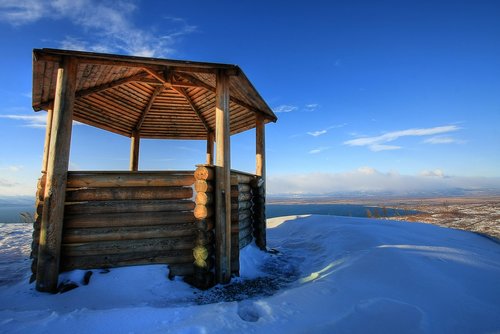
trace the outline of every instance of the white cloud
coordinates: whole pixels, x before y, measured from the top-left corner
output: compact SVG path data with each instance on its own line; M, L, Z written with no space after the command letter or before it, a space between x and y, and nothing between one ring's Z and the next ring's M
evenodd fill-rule
M320 148L313 149L308 152L310 154L317 154L322 152L330 148L328 147L318 147Z
M24 0L14 1L8 0L0 3L0 19L12 25L20 25L34 23L42 19L61 20L68 20L82 30L82 36L68 36L59 44L62 48L100 52L114 52L130 54L140 56L156 57L167 56L174 52L174 46L179 38L196 30L195 26L187 24L183 19L163 18L169 22L168 26L175 26L175 29L163 33L150 29L145 29L133 24L133 17L136 7L131 1L121 0L106 2L91 0L60 0L54 1ZM95 36L93 39L88 36Z
M461 144L465 143L465 141L454 138L450 136L434 136L423 141L424 143L431 144Z
M442 170L425 171L418 175L402 175L396 172L383 173L371 167L362 167L357 170L339 173L329 173L323 172L281 175L268 175L268 194L310 194L321 195L339 193L349 193L380 192L411 196L416 194L443 191L454 191L458 189L474 190L483 189L495 189L500 192L500 178L462 177L445 176Z
M25 167L21 165L8 165L10 166L0 167L0 170L12 172L18 172L20 171Z
M280 105L272 109L276 113L281 113L292 112L298 110L298 107L293 105Z
M326 134L329 130L343 127L348 124L347 123L343 123L343 124L334 125L329 127L325 129L309 132L307 132L307 134L313 136L313 137L317 137L321 135Z
M304 108L307 111L312 111L316 110L319 106L320 105L316 103L312 103L310 104L306 104Z
M375 152L386 150L393 150L400 149L400 146L392 145L385 145L385 143L391 142L396 140L402 137L415 136L426 136L458 131L460 127L453 125L445 125L447 126L442 126L430 128L424 128L410 129L390 132L379 136L371 137L365 137L349 140L344 142L345 145L354 146L367 146L371 150Z
M0 118L5 118L9 119L18 120L25 122L25 126L29 127L38 128L45 128L46 126L46 113L36 113L38 114L30 115L0 115Z
M425 170L420 173L421 176L430 177L437 177L441 178L446 176L445 175L444 172L440 169L436 169L434 170Z
M327 130L318 130L320 131L308 132L306 133L310 135L312 136L317 137L326 133L327 133Z

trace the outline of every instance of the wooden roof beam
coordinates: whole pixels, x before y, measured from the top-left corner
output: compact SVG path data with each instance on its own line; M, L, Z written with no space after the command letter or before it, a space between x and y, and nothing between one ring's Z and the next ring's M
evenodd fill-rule
M207 131L207 133L209 133L213 131L210 126L194 103L190 97L184 89L180 87L172 87L174 91L178 92L178 93L184 97L192 109L200 120Z
M199 73L215 73L220 69L225 70L228 75L239 75L241 71L238 66L234 65L217 63L210 63L189 61L162 59L133 56L129 56L88 52L63 50L55 49L46 48L42 49L33 49L33 57L34 61L60 62L65 55L73 58L79 63L101 65L131 67L142 67L146 66L150 69L160 71L167 67L173 70L186 72Z
M179 75L192 83L197 86L205 89L215 94L215 88L199 79L194 77L191 75L184 73L180 74L179 72ZM230 101L243 107L244 108L256 113L259 114L263 115L265 118L272 119L268 114L253 106L233 96L230 96Z
M136 81L140 81L148 75L148 73L143 72L131 76L120 79L100 85L85 89L78 90L75 94L75 98L79 98L87 96L91 94L101 92L127 83ZM36 106L32 106L38 111L47 108L53 103L53 99Z
M156 98L159 94L161 94L166 87L162 85L163 86L160 86L156 87L150 98L148 103L144 109L142 113L140 118L136 124L134 131L138 131L139 132L141 127Z

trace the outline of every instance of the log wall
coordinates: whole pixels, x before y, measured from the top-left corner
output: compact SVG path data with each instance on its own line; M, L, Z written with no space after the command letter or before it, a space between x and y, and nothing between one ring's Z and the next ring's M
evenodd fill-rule
M60 271L111 267L155 263L164 263L169 265L171 275L193 275L193 249L199 245L207 245L213 241L209 238L198 239L193 211L195 204L193 200L193 191L194 177L192 171L158 172L68 172L61 252ZM38 183L37 198L37 206L33 236L32 255L33 262L32 269L35 278L37 265L41 215L43 208L43 196L46 177L42 176Z
M196 171L154 172L68 172L61 252L60 271L102 268L144 264L169 264L171 275L186 276L194 286L204 289L213 286L215 270L215 198L214 194L215 168L211 165L199 165ZM265 196L261 189L260 176L231 170L231 266L233 274L239 275L239 251L254 240L259 244L265 243ZM45 180L43 174L38 183L32 250L32 279L36 278L40 230Z

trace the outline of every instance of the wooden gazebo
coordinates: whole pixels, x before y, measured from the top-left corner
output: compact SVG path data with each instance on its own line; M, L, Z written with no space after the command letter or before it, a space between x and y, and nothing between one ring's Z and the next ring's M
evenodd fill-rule
M137 57L50 49L34 49L33 54L33 107L35 111L46 110L48 114L42 171L37 193L37 212L33 236L32 259L33 278L39 291L57 292L59 272L73 269L90 269L163 262L169 265L170 275L184 276L197 287L205 288L217 283L227 283L239 269L239 250L254 239L260 248L266 248L265 220L265 124L278 119L238 66L234 65ZM73 120L131 138L130 171L68 171L72 124ZM138 171L140 138L207 140L206 162L191 171ZM230 170L230 135L256 128L256 174Z

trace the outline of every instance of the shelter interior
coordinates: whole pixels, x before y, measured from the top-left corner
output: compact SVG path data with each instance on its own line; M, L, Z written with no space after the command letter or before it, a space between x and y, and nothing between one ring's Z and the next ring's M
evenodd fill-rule
M33 109L48 111L42 170L37 191L37 203L32 250L32 277L39 291L57 292L59 272L67 270L103 268L152 263L168 263L171 276L180 275L199 288L206 288L216 283L227 283L239 269L239 250L254 240L264 250L266 246L265 221L265 125L278 119L239 67L234 65L137 57L51 49L34 49L33 54ZM68 171L72 126L73 120L131 138L129 171ZM190 171L138 171L141 138L206 140L206 158ZM252 173L231 170L230 135L255 128L256 170Z

